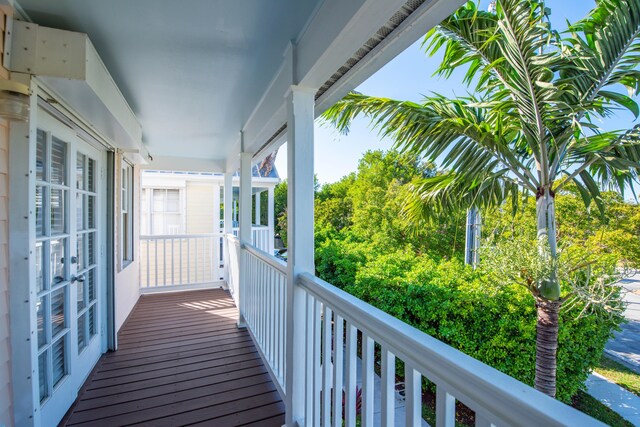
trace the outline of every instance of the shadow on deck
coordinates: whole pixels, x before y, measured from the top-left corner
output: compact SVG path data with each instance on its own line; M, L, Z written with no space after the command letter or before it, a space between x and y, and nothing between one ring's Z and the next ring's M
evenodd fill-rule
M268 426L280 426L284 424L284 405L247 331L236 328L237 310L229 294L222 290L206 290L142 296L119 334L119 350L103 356L83 387L74 406L60 425L73 426L119 426L143 424L157 426L204 425L227 426L253 425Z

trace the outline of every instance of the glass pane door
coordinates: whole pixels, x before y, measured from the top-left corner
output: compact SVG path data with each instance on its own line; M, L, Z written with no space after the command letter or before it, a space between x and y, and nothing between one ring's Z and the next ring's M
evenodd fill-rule
M37 133L36 166L36 286L38 293L36 308L38 339L39 396L41 403L51 396L54 390L69 372L69 354L70 336L69 307L70 269L71 263L68 206L70 189L68 174L69 143L39 129Z
M77 265L76 301L77 345L79 354L83 351L91 340L97 333L97 294L96 290L98 251L97 239L96 184L96 160L78 150L76 154L76 194L75 198L76 212L76 225Z
M104 280L105 268L100 249L105 211L101 206L100 196L104 188L99 179L104 154L79 138L74 131L43 111L39 110L35 155L36 173L35 203L36 231L36 287L38 297L35 309L38 334L38 386L42 420L48 425L56 425L73 402L83 382L101 355L102 347L100 336L101 285Z

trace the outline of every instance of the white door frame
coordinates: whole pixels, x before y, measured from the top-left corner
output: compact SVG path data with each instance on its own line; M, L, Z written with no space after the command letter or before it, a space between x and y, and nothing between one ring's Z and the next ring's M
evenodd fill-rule
M36 255L34 250L36 241L35 218L35 159L39 95L48 101L53 95L35 79L31 79L30 118L28 123L12 122L10 126L10 207L9 220L11 225L9 231L10 266L9 270L12 360L12 379L14 418L16 426L33 426L48 425L47 421L42 419L40 412L38 377L38 346L35 308L37 299L35 269ZM107 172L106 138L92 140L86 136L96 134L67 112L68 122L73 122L78 129L77 135L86 135L82 139L100 150L100 165L96 179L100 196L97 211L99 218L98 229L100 234L98 256L102 265L99 292L100 304L98 326L99 354L107 350L107 288L112 282L108 268L107 239L114 238L106 234L107 211L112 204L108 199L106 182ZM69 407L75 399L75 395L85 379L77 377L73 379L72 393L67 400ZM68 215L76 216L76 212L69 211ZM69 318L68 322L75 322L75 318ZM71 170L76 165L68 165Z

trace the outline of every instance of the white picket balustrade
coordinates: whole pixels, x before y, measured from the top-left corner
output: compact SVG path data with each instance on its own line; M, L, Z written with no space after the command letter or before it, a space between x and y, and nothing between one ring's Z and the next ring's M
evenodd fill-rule
M257 248L261 250L270 254L272 250L273 246L273 237L271 234L270 230L267 226L255 225L252 228L252 245ZM233 235L237 237L239 232L239 228L235 227L237 228L233 228Z
M222 254L222 234L191 234L187 235L156 235L140 236L140 292L149 292L173 289L191 289L215 284L219 285L224 278L224 268Z
M285 323L286 281L287 277L286 264L282 261L251 245L242 245L242 254L247 275L246 288L243 293L244 300L242 304L245 311L245 322L251 332L256 343L276 382L280 392L284 395L285 391L285 368L286 364L285 337Z
M307 349L314 349L307 352L307 380L314 384L307 389L305 416L309 426L356 426L356 407L361 405L360 426L369 427L374 426L374 406L380 407L380 426L393 426L397 424L394 413L397 390L396 383L396 360L404 362L404 384L399 384L404 390L404 425L413 427L422 425L422 387L423 377L436 385L436 427L455 426L455 401L460 401L475 412L477 426L565 426L569 425L590 426L602 424L580 412L551 398L432 337L312 275L304 273L298 283L307 293ZM361 361L361 403L357 403L356 368L359 357ZM380 402L374 403L374 376L378 373L381 378ZM379 363L379 372L374 368ZM361 345L358 353L357 341Z
M568 426L599 426L603 424L572 408L496 370L310 274L306 273L300 276L295 286L300 286L305 292L305 337L304 420L298 420L301 426L352 426L360 425L364 427L404 425L414 427L425 425L422 419L422 389L428 380L436 389L436 427L454 427L456 401L461 402L475 412L476 426ZM283 397L285 396L285 369L287 361L285 337L286 290L287 270L284 262L248 244L240 244L237 238L229 237L230 243L243 258L247 276L243 304L246 324ZM399 391L404 395L404 416L401 422L395 414ZM403 372L397 372L398 361L404 365ZM404 381L397 384L397 378L404 376ZM377 381L381 389L373 390ZM237 273L232 270L230 277Z

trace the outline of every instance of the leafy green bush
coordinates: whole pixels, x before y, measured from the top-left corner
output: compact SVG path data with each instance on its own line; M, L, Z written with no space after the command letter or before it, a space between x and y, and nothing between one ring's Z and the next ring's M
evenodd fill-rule
M408 253L400 252L376 258L359 269L353 283L345 287L348 292L475 358L532 386L535 370L536 313L533 298L525 289L517 286L496 286L490 282L490 276L484 272L472 270L456 260L437 263L426 257L416 257ZM561 311L558 359L558 398L566 403L582 388L591 367L597 363L611 332L617 325L617 321L607 316L594 315L579 317L579 305L569 310Z

